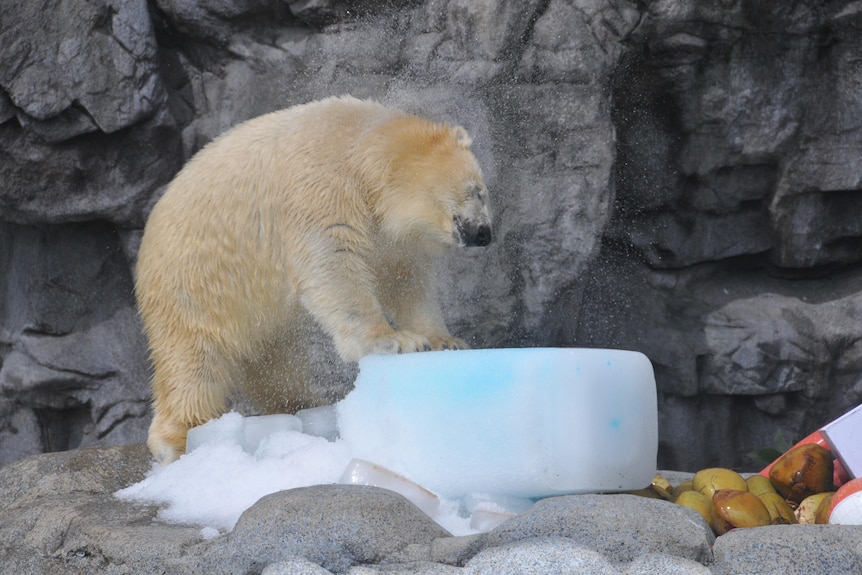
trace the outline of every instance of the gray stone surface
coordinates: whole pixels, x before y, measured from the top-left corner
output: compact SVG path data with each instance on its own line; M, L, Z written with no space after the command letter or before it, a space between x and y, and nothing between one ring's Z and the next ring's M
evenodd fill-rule
M619 573L601 553L582 546L567 538L544 537L509 543L504 545L485 549L467 563L463 571L472 575L495 575L500 573L513 572L553 574L574 573L587 573L597 575L618 575Z
M862 126L859 99L862 13L853 1L792 3L599 0L379 0L359 3L346 0L84 1L34 3L0 0L0 278L0 465L48 450L143 440L148 426L146 349L134 316L130 271L148 208L187 159L220 132L250 117L304 101L349 92L464 124L472 132L493 193L499 240L487 249L449 257L438 270L450 328L476 346L610 346L643 350L655 364L660 398L660 466L692 470L712 464L750 468L747 452L769 446L776 432L795 440L862 401L861 323L851 321L860 308L862 267ZM315 356L316 392L335 400L348 390L355 367L342 365L318 333Z
M361 566L353 567L348 571L348 575L375 575L379 574L394 575L459 575L465 573L464 569L440 563L426 562L413 562L411 563L382 565L378 566Z
M737 573L748 573L755 575L848 575L862 572L862 526L803 525L761 527L751 530L735 530L717 538L714 550L716 563L712 571L717 575L729 575Z
M627 565L623 571L623 575L709 575L711 572L709 568L702 564L691 560L664 553L650 553L640 556Z
M308 560L301 558L291 558L268 564L261 573L261 575L329 575L331 572L316 564Z
M628 562L645 553L665 553L700 562L708 562L711 557L711 546L714 540L712 532L697 512L662 500L645 498L632 495L588 495L557 497L540 500L524 512L489 532L484 543L486 547L493 547L527 539L550 537L561 537L570 540L575 545L601 553L617 563Z
M242 514L228 540L230 552L229 565L222 569L226 573L239 572L256 562L271 563L293 556L304 557L334 572L343 572L355 564L378 563L413 543L426 543L449 534L403 497L390 491L372 487L328 485L288 490L264 497Z
M143 444L127 447L83 449L28 458L0 469L0 574L85 572L90 573L122 573L125 568L132 572L153 573L162 570L166 557L179 556L188 546L201 540L200 527L162 524L153 521L158 510L155 506L129 504L112 497L114 491L142 479L151 465L149 454Z
M487 539L487 534L482 533L480 534L436 539L431 543L430 556L431 560L441 563L452 565L462 566L484 547Z

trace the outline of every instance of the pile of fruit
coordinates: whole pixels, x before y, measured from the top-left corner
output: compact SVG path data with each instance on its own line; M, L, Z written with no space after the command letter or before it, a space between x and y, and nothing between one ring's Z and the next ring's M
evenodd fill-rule
M833 456L828 449L816 444L803 444L791 449L760 474L744 478L737 472L724 468L710 468L697 471L692 480L673 487L660 474L656 476L646 494L658 496L698 511L718 536L732 529L769 525L803 523L828 523L837 503L845 498L844 493L858 493L860 478L846 483L836 497L836 484L843 481L834 476ZM836 523L834 515L832 523Z

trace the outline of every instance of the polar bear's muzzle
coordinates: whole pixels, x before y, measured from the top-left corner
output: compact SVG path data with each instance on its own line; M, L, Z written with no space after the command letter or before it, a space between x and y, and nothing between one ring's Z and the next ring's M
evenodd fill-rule
M489 245L492 240L492 233L491 226L487 223L468 220L455 216L454 219L459 238L460 245L464 247L483 247Z

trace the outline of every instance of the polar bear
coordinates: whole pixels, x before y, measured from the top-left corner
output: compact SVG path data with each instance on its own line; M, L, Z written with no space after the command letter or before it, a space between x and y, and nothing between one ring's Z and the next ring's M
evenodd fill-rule
M471 139L462 127L436 123L372 102L343 96L309 103L259 117L227 131L196 154L172 181L151 212L142 237L136 269L136 296L153 363L153 418L147 443L156 460L166 465L183 454L187 430L223 413L230 395L239 387L265 414L313 406L307 392L307 342L300 327L312 318L332 339L342 360L352 362L367 354L467 348L464 341L449 335L432 282L432 258L454 247L485 246L492 240L492 219L488 191L478 162L470 151Z

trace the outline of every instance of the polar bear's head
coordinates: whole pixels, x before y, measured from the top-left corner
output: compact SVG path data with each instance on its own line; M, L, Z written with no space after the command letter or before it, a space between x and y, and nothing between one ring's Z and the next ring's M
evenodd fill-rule
M459 247L486 246L492 241L492 215L489 195L480 166L470 150L471 138L463 127L432 123L410 116L405 116L387 126L388 183L386 192L380 194L378 207L383 229L389 234L403 240L421 242L429 250Z

